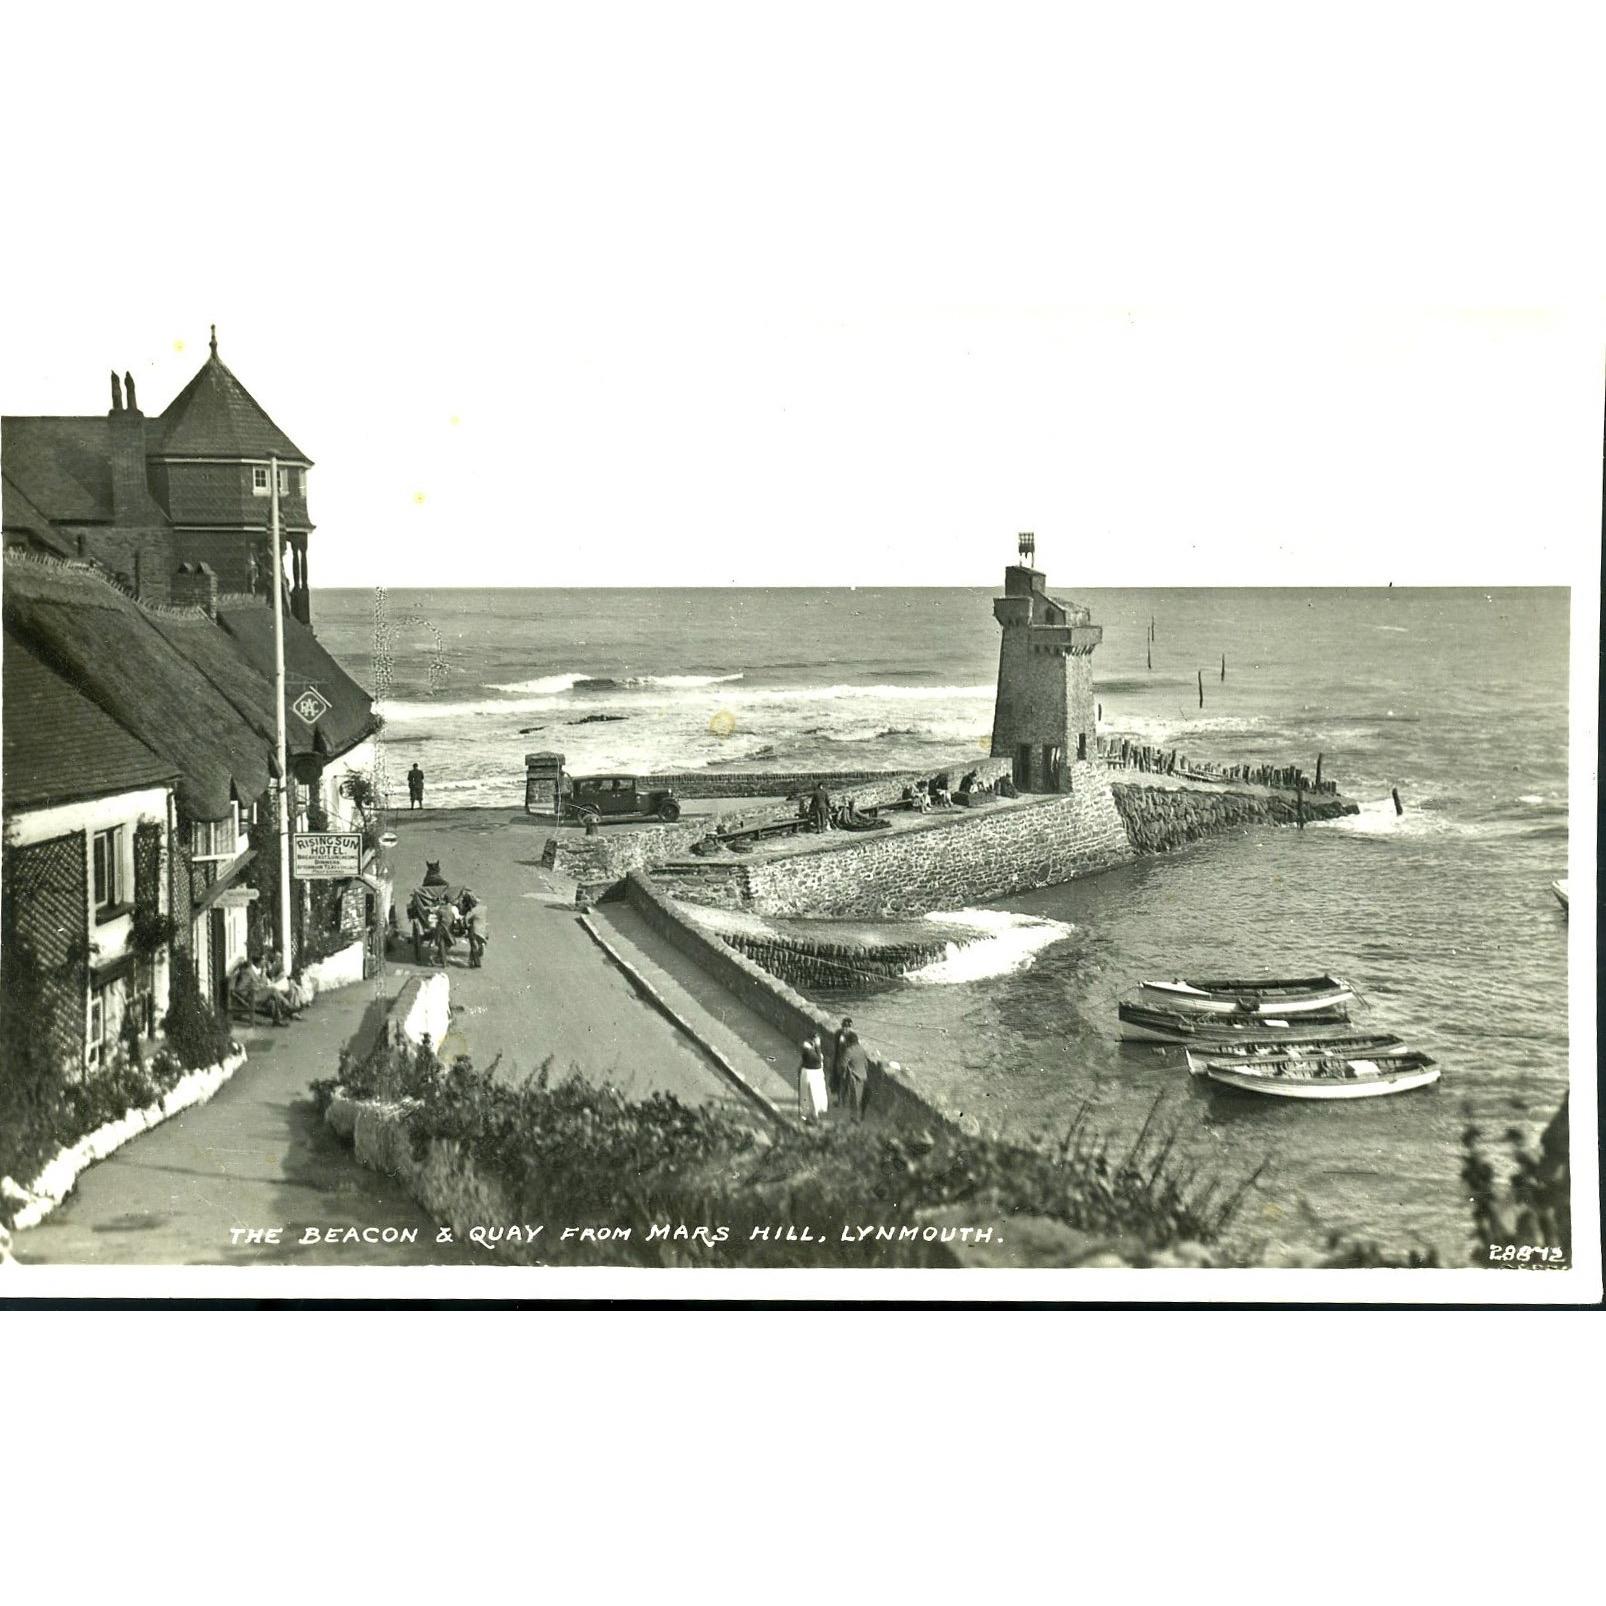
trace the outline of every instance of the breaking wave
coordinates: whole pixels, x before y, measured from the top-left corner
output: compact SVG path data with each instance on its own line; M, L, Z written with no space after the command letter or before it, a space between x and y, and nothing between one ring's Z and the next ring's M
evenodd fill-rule
M588 693L643 688L688 689L739 681L744 677L741 672L726 674L651 675L620 677L600 677L566 673L509 683L488 683L488 689L505 692L515 696L555 696L572 691Z
M940 926L969 928L979 934L978 940L948 943L946 956L906 975L905 980L916 985L935 985L970 982L1018 972L1032 965L1039 951L1071 935L1074 929L1069 923L999 910L968 909L930 914L925 918Z

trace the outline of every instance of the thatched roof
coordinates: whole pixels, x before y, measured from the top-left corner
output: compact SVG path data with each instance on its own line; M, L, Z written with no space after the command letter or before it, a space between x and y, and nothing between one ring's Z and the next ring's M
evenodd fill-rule
M198 610L140 605L92 565L49 560L11 549L5 555L4 617L7 625L41 661L177 770L179 805L189 819L225 818L231 797L249 803L270 784L272 760L272 689L235 653L221 629Z
M327 651L311 630L287 613L284 618L287 705L292 706L309 685L314 686L332 706L310 729L291 711L286 719L291 753L310 752L326 758L338 757L363 740L374 728L372 698ZM243 597L219 598L218 619L239 655L261 675L272 680L274 660L272 609L264 599Z
M167 784L176 779L176 768L118 725L111 717L43 663L8 629L3 642L3 788L5 809L35 808Z

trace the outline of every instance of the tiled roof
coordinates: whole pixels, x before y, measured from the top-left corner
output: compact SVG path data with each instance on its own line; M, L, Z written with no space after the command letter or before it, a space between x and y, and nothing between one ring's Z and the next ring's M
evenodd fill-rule
M301 463L310 462L273 421L214 352L161 416L151 431L147 450L155 456L247 458L278 457Z
M272 748L272 688L228 646L224 632L196 610L142 606L90 565L48 560L10 549L5 554L4 614L7 627L41 660L177 770L180 805L190 819L216 819L227 815L231 794L248 803L269 785Z
M168 783L176 777L176 765L159 757L69 683L46 666L8 629L3 642L3 794L7 811L117 793Z
M287 703L291 705L312 684L332 706L310 729L291 711L286 718L291 752L310 751L329 758L341 755L369 735L373 725L372 698L327 651L312 631L286 612L284 622ZM241 657L270 682L274 672L272 610L265 598L219 598L218 619Z

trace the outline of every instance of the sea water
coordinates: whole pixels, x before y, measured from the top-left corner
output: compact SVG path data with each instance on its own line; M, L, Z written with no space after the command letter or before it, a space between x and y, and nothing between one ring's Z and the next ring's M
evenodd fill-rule
M1134 1139L1158 1097L1182 1159L1236 1177L1268 1162L1233 1231L1239 1248L1318 1248L1334 1231L1463 1261L1473 1246L1459 1167L1463 1127L1535 1136L1567 1087L1566 923L1548 885L1567 872L1567 593L1563 590L1069 590L1105 629L1093 662L1102 729L1220 763L1317 764L1363 807L1360 815L1299 830L1251 829L1079 881L943 916L976 929L981 952L958 951L896 990L840 998L866 1036L943 1106L998 1131L1059 1133L1089 1101L1091 1121L1117 1141ZM986 753L999 647L989 590L721 590L317 592L314 620L324 641L381 699L392 784L415 759L426 771L429 803L520 806L526 750L561 750L572 772L923 767ZM1176 1052L1118 1042L1115 1002L1140 976L1307 974L1342 973L1366 996L1366 1026L1396 1031L1440 1061L1438 1086L1393 1098L1314 1107L1194 1086Z

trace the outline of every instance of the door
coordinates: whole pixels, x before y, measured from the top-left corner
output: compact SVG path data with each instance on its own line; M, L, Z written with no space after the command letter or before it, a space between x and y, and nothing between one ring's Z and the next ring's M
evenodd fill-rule
M210 965L210 996L215 1006L221 1009L227 1009L227 975L226 958L227 946L224 911L214 908L208 914Z
M1019 790L1029 790L1030 784L1031 747L1023 744L1017 747L1012 769L1012 780Z

